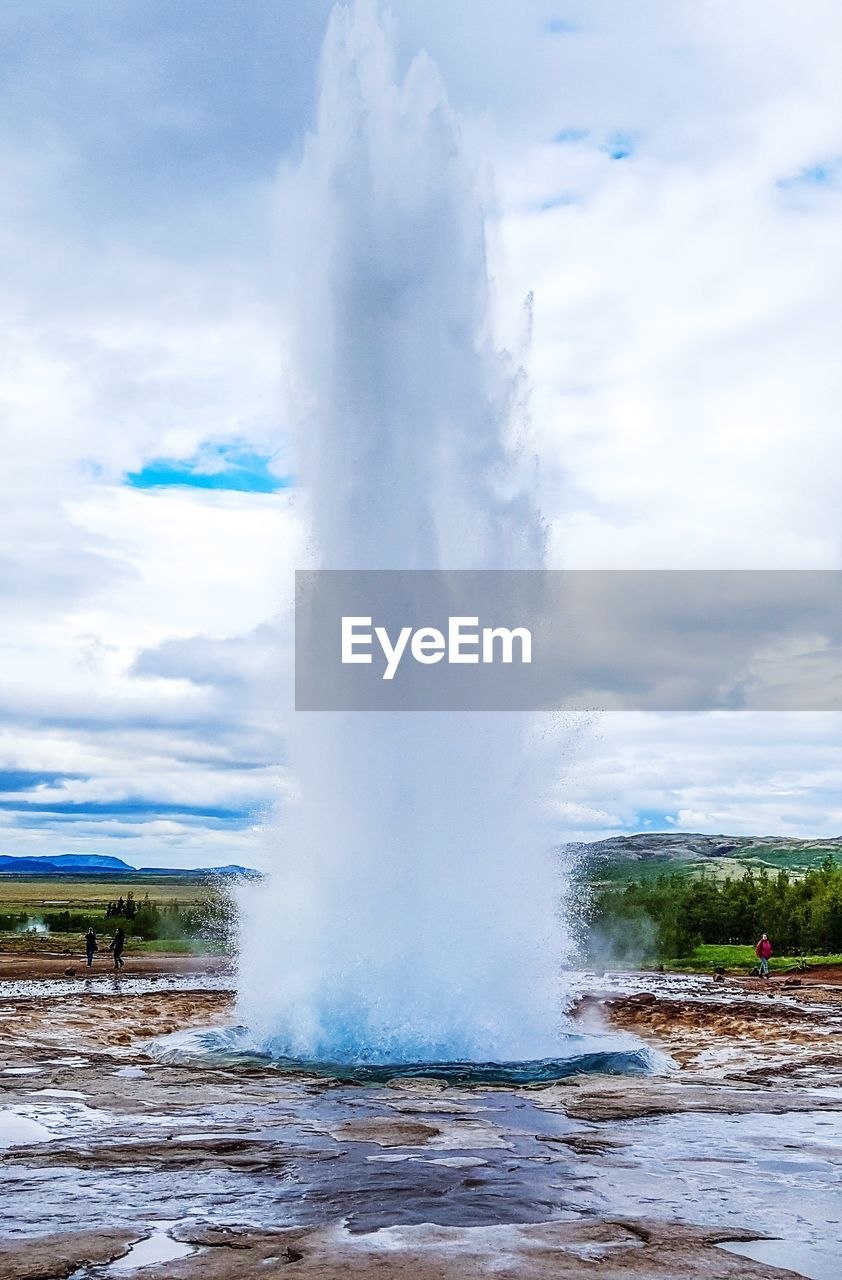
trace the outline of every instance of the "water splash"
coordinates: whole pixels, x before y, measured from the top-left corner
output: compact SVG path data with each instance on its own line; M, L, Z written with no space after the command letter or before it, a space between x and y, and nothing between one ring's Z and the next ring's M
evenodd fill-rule
M390 33L371 3L334 10L324 47L317 123L297 170L287 177L283 200L284 296L295 303L289 355L297 392L302 487L307 495L314 560L323 568L538 568L543 563L544 531L518 445L524 376L494 342L483 211L475 173L436 69L423 53L401 78L396 71ZM515 1061L554 1058L564 1042L560 968L570 946L535 765L525 750L528 722L518 715L295 715L290 755L301 785L301 804L273 832L275 870L270 883L243 889L238 1014L275 1056L347 1062Z

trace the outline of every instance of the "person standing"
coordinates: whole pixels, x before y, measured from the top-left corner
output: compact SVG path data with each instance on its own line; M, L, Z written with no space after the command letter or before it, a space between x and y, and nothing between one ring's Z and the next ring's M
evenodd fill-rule
M760 960L760 976L768 978L769 972L769 968L768 961L772 954L772 946L765 932L757 944L755 950L756 955Z
M114 966L115 970L122 969L124 963L122 958L122 954L125 943L125 935L122 927L118 927L108 949L112 951L114 960Z
M93 928L89 927L85 935L85 946L87 961L87 967L92 968L93 960L94 953L98 950L98 946L95 932Z

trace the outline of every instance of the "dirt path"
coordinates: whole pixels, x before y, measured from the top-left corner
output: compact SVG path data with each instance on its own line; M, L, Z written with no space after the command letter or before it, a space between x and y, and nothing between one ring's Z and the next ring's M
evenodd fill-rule
M24 980L57 979L66 976L101 978L114 976L114 968L110 953L104 951L97 954L92 969L88 970L84 956L60 952L52 953L45 951L32 952L7 950L0 952L0 980ZM123 977L182 976L200 974L220 974L230 970L232 961L228 956L198 954L190 955L161 952L145 952L126 950L123 954L124 962Z

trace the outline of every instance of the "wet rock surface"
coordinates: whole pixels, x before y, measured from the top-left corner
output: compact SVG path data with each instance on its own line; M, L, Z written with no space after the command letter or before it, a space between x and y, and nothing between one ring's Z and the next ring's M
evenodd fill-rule
M5 1280L63 1280L84 1266L110 1263L125 1255L134 1237L131 1232L102 1232L90 1231L52 1235L17 1243L10 1241L0 1241L0 1275Z
M281 1274L322 1280L333 1276L410 1278L414 1280L449 1280L453 1277L484 1277L490 1273L508 1280L575 1280L592 1273L606 1280L646 1276L652 1280L717 1276L718 1280L774 1280L792 1273L718 1252L716 1244L752 1238L741 1231L665 1230L657 1224L609 1222L593 1223L556 1223L516 1228L505 1226L468 1230L431 1226L388 1228L368 1236L352 1236L340 1227L302 1231L262 1231L247 1227L181 1229L176 1237L198 1247L189 1257L142 1268L142 1276L155 1280L201 1275L209 1280L245 1280ZM65 1236L29 1242L13 1255L0 1249L0 1268L5 1280L54 1280L71 1274L70 1269L79 1258L110 1259L115 1249L97 1235L81 1240ZM108 1274L108 1267L87 1274Z
M840 1076L841 991L789 990L774 996L710 979L685 986L649 974L641 990L618 990L615 980L584 979L576 1016L585 1029L608 1024L633 1032L672 1057L677 1069L655 1076L580 1075L547 1086L448 1087L438 1080L393 1080L383 1087L283 1075L265 1065L164 1065L148 1054L148 1041L177 1029L230 1023L235 1016L229 991L193 989L78 991L57 980L23 996L0 990L0 1144L4 1190L0 1206L0 1278L68 1277L84 1280L137 1273L140 1279L290 1275L476 1276L718 1277L784 1276L789 1246L798 1246L799 1275L830 1276L840 1227L835 1188L842 1172L842 1080ZM720 1243L780 1235L772 1260L760 1261L724 1251Z

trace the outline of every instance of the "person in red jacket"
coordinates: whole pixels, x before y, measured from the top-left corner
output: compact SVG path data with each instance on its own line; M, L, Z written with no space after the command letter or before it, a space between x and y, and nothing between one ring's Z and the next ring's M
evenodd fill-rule
M769 969L768 963L769 959L772 954L772 946L767 936L764 932L761 938L757 944L755 950L756 955L760 960L760 977L768 977Z

